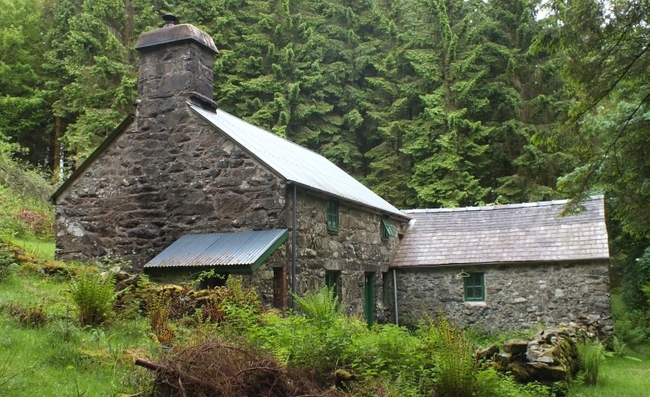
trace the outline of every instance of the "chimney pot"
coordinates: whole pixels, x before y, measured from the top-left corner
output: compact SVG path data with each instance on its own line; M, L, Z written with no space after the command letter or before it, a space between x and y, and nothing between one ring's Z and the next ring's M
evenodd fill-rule
M178 19L175 15L171 14L164 14L162 17L162 18L165 22L165 23L163 27L167 27L175 25L177 22L178 24Z

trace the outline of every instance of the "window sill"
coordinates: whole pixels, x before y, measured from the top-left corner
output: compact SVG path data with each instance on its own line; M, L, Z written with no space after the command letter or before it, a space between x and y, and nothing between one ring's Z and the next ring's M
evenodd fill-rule
M464 304L468 307L486 307L487 305L488 304L484 301L465 301Z

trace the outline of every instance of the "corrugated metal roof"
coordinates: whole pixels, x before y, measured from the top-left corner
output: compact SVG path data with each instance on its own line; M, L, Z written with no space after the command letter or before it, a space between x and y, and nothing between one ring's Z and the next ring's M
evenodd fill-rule
M184 235L146 264L144 268L196 267L233 266L251 266L266 254L270 254L269 250L273 248L278 243L287 239L287 229L275 229L264 231L243 231L239 232Z
M283 138L244 121L220 109L216 113L208 111L190 103L190 107L207 121L222 131L255 157L288 181L308 188L327 193L349 201L365 205L406 219L406 215L321 155Z
M605 219L603 196L595 196L583 203L587 210L577 215L559 217L568 200L551 201L510 205L448 209L409 210L404 212L413 217L409 229L401 242L391 265L396 267L440 266L458 264L475 264L585 260L609 258L608 241Z

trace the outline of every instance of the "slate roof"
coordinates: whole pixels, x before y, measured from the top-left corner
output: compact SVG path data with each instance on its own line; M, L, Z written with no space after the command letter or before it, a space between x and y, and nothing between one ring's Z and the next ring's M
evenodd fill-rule
M407 219L406 215L361 183L324 157L295 143L248 123L220 109L215 112L208 111L196 105L189 103L190 107L203 118L228 136L255 157L290 183L294 183L306 188L332 195L345 200L371 207L386 213L396 215L403 219Z
M177 240L145 265L144 269L179 267L217 267L222 266L233 267L244 266L253 268L246 270L253 270L258 266L282 243L287 239L287 229L275 229L262 231L245 231L237 232L185 235Z
M390 266L400 268L480 264L547 262L609 259L608 239L605 221L603 196L594 196L584 203L586 210L578 215L559 217L568 200L550 201L520 204L444 209L408 210L404 212L413 218Z

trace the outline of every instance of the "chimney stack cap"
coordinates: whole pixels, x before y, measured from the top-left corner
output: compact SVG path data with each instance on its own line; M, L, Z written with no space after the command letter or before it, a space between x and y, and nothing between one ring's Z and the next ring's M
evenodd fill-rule
M178 23L178 19L175 15L171 14L164 14L162 17L163 21L165 21L164 27L172 26L177 24Z
M190 24L182 24L174 25L174 21L179 20L173 15L167 14L162 17L166 22L165 26L142 34L139 41L135 47L136 50L141 51L179 42L188 41L192 41L201 45L215 54L219 52L211 36L205 32Z

